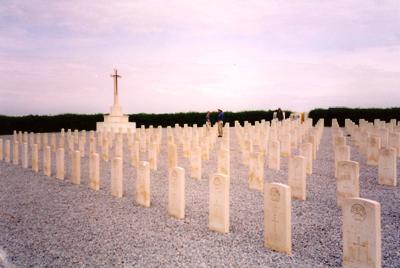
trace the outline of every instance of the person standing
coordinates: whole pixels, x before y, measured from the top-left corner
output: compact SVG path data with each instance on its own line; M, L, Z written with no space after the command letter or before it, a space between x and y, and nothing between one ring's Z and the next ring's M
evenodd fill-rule
M283 121L284 117L283 119L284 115L283 117L283 113L281 109L282 108L278 108L277 113L277 117L279 121Z
M220 109L218 109L217 114L218 133L218 137L222 137L223 135L223 128L224 114L222 110Z

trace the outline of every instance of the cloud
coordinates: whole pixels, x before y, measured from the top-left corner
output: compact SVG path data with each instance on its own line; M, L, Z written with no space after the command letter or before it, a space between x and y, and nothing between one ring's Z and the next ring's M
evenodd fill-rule
M258 0L240 1L182 0L160 1L41 1L5 0L0 7L0 79L2 83L0 98L0 113L106 112L111 101L112 83L109 75L113 68L118 67L122 75L121 86L122 103L126 112L166 112L210 109L223 106L225 110L265 109L276 105L302 111L318 106L337 106L345 104L352 106L386 106L400 103L399 95L400 29L399 21L400 7L399 1L266 1Z

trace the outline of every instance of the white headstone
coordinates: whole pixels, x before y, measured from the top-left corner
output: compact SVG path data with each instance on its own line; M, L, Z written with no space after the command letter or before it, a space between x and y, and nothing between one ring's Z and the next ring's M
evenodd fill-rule
M252 152L251 154L250 152L249 169L249 177L248 179L249 189L252 189L257 190L262 192L264 189L264 157L262 153L256 152Z
M290 187L286 185L278 183L267 183L265 188L264 197L264 246L273 250L291 255L291 194Z
M180 167L175 167L169 171L169 175L168 208L168 214L179 219L183 219L185 216L185 170Z
M56 178L62 180L64 180L65 171L64 167L64 148L58 148L56 154Z
M80 184L81 175L80 164L80 152L77 150L73 152L72 157L72 170L71 175L72 175L71 179L73 184Z
M371 200L359 198L349 198L344 200L343 207L343 267L347 268L364 267L381 267L381 218L380 203Z
M136 188L136 202L140 205L146 207L150 207L150 170L149 163L145 161L140 161L137 169Z
M122 164L123 162L121 157L115 157L112 159L111 168L111 194L116 197L121 198L123 195L123 173Z
M379 150L378 171L378 183L384 185L392 186L396 186L397 184L397 162L396 149L394 148L383 148Z
M303 201L306 200L306 161L305 157L301 156L294 156L290 158L289 157L288 172L288 185L290 186L291 190L292 197Z
M100 163L99 159L99 154L95 153L91 153L93 154L90 154L89 165L89 176L90 182L89 184L90 188L96 191L99 190L100 186L100 169L99 167Z
M209 229L215 231L223 233L228 233L229 231L229 179L227 175L217 173L210 175L209 184Z
M346 198L359 197L359 163L354 161L345 160L343 161L339 161L337 165L338 172L337 181L337 187L336 194L337 200L337 204L340 208Z

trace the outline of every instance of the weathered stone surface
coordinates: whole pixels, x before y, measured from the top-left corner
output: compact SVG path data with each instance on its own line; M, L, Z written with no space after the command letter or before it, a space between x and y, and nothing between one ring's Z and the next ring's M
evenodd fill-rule
M107 162L109 158L109 143L108 138L104 138L102 146L102 157L103 161Z
M211 174L209 181L209 229L215 231L223 233L228 233L229 231L229 179L227 175L216 173L218 174Z
M115 157L112 159L111 166L111 194L115 197L121 198L123 195L123 175L122 164L123 162L121 157Z
M368 137L367 142L367 164L370 165L378 165L379 155L379 150L381 147L381 142L380 138L375 136L370 136L372 137Z
M48 146L44 146L43 155L43 171L46 176L51 176L51 147L47 145Z
M5 143L5 161L6 163L10 163L11 161L11 144L10 140L7 139Z
M284 157L290 157L291 155L291 135L289 134L282 134L280 138L280 146L281 156Z
M100 186L100 158L98 153L93 153L90 155L89 164L89 181L90 179L89 186L90 188L96 191L99 190Z
M140 150L139 152L140 147L138 146L140 146L138 141L135 141L131 149L131 165L137 167L139 165L140 159Z
M306 200L306 161L305 157L301 156L294 156L290 158L289 157L288 172L288 185L290 186L291 190L292 197L303 201Z
M243 143L242 158L242 162L244 165L248 165L249 163L250 153L253 152L253 144L251 140L249 139L245 139Z
M337 179L337 165L338 161L341 161L350 160L350 146L344 145L340 146L335 147L334 153L335 155L335 176Z
M345 199L353 197L359 197L359 163L354 161L347 160L343 160L338 162L337 167L338 170L336 195L337 199L337 206L341 207Z
M185 216L185 170L180 167L175 167L169 171L169 175L168 208L168 214L179 219L183 219Z
M151 170L157 170L157 148L158 146L156 142L151 142L149 146L148 155L149 163Z
M57 149L56 156L56 178L62 180L64 180L65 172L64 155L64 148L61 147Z
M192 149L190 161L191 177L196 179L199 180L201 179L202 175L202 165L201 148L200 146L196 146L192 148Z
M135 197L138 204L145 207L150 207L150 170L149 163L145 161L140 161L137 170L136 187L135 191L136 191Z
M273 250L291 255L291 194L290 187L286 185L278 183L267 183L265 188L264 197L264 246Z
M28 168L28 143L26 142L25 141L22 145L22 154L21 159L23 169L24 168Z
M280 170L280 145L279 141L275 140L273 140L269 142L268 159L268 166L270 169L279 170Z
M14 141L13 146L13 163L14 165L18 165L19 163L19 144L21 144L17 141Z
M300 155L305 157L306 163L306 173L307 175L311 175L312 173L313 160L312 155L312 144L310 143L304 143L300 145L299 152Z
M397 184L397 160L396 149L394 148L383 148L379 150L378 171L378 183L384 185L392 186L396 186Z
M168 169L172 169L176 167L177 167L177 148L176 144L171 143L169 144L168 145Z
M391 132L390 134L389 132L388 143L388 147L392 147L396 149L397 157L400 157L400 133L398 132Z
M80 152L77 150L73 152L72 157L72 165L71 180L73 184L80 184L81 176L81 170L80 159L81 161Z
M39 170L39 159L38 150L38 146L37 144L33 144L32 149L32 169L34 172L38 172Z
M229 179L230 175L230 154L229 150L222 148L221 147L218 151L218 153L217 158L218 156L217 163L217 173L222 174L224 174L228 176Z
M344 200L343 207L343 267L349 268L370 267L381 267L381 218L380 203L371 200L359 198L349 198Z
M249 176L248 181L249 189L252 189L257 190L262 192L264 189L264 157L262 153L256 152L252 152L251 154L250 152L249 167Z

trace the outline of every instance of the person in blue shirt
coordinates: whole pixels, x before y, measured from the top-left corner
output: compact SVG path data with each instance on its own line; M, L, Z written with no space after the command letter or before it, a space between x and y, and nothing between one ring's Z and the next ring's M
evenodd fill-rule
M217 114L218 133L218 137L222 137L223 133L223 128L224 114L222 110L220 109L218 109Z

